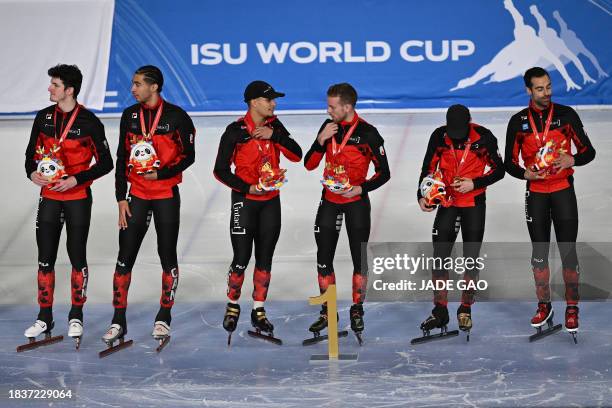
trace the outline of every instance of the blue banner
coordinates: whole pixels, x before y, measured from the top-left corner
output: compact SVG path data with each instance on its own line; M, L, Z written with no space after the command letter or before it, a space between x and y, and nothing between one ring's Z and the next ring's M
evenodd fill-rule
M252 80L263 79L288 96L279 101L278 109L324 109L326 88L332 83L351 82L359 92L359 108L443 108L455 102L473 107L521 106L528 102L521 76L528 67L543 66L551 72L555 102L569 104L612 104L612 82L610 78L612 63L612 12L609 1L597 0L578 2L570 0L544 1L503 0L412 2L400 0L372 1L269 1L264 3L240 1L178 0L170 3L164 0L116 0L105 112L119 112L134 102L130 92L131 77L136 67L147 64L158 65L165 74L164 96L189 111L240 111L246 109L242 98L244 87Z

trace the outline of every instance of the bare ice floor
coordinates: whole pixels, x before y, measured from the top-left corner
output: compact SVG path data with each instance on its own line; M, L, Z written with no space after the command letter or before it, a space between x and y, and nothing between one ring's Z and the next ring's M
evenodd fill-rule
M430 312L430 303L366 303L364 345L359 347L353 335L340 339L340 353L358 353L358 362L309 364L310 354L327 352L327 342L304 348L300 342L310 335L307 329L317 315L318 309L303 302L271 302L267 303L267 311L284 345L278 346L247 336L250 304L243 302L243 313L231 347L226 346L227 335L221 326L224 304L215 302L199 303L177 303L174 308L171 341L159 355L155 351L156 343L150 335L157 306L153 304L133 304L128 311L129 338L135 340L133 346L102 359L96 353L106 348L100 339L113 313L109 304L86 306L85 336L80 350L75 352L73 341L65 337L64 342L17 354L14 348L25 340L22 333L34 316L35 307L19 305L0 307L0 319L4 328L0 342L2 397L1 406L29 406L20 401L7 399L7 389L70 388L75 395L72 401L54 401L53 406L112 407L138 406L193 407L401 407L408 406L431 407L577 407L608 406L612 403L612 333L608 319L612 311L612 303L582 303L581 308L581 326L577 346L564 330L534 343L527 342L533 331L528 322L535 308L533 303L480 303L473 306L474 327L468 344L463 333L456 337L414 346L410 346L410 338L420 336L418 325ZM56 327L54 334L65 334L67 307L57 307L55 311ZM339 308L341 327L348 327L348 304L342 303ZM458 327L453 313L456 305L450 304L450 330ZM564 304L555 304L560 323ZM31 405L50 406L45 401Z

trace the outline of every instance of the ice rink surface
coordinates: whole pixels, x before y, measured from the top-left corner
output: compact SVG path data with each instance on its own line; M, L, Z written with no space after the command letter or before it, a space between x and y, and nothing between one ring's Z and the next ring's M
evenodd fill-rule
M118 249L117 211L112 174L93 183L94 202L88 248L90 275L86 313L86 335L80 352L75 352L70 340L18 355L14 348L25 340L22 333L36 316L36 250L34 230L38 191L25 177L23 162L31 121L0 121L0 138L3 148L0 187L5 194L0 215L0 294L2 406L50 406L50 401L31 403L6 399L8 389L70 387L77 397L66 405L91 406L205 406L234 407L364 406L381 407L420 406L612 406L612 331L608 322L612 311L611 302L584 302L581 308L581 330L577 346L564 331L530 345L526 339L533 331L528 322L535 309L534 302L479 303L474 309L475 329L468 345L464 336L412 347L408 340L418 335L418 323L429 314L430 303L366 303L365 345L359 349L353 336L340 340L341 352L359 352L358 363L335 365L310 365L309 354L325 352L326 344L303 348L301 342L318 311L307 305L307 297L317 295L313 222L321 191L319 181L322 169L307 173L301 163L284 162L290 180L281 193L283 225L274 260L271 285L266 309L286 345L278 347L248 337L252 261L243 288L243 315L232 348L227 350L225 331L220 327L224 306L226 273L232 256L228 230L230 190L213 179L212 170L220 136L232 117L201 117L196 119L196 163L186 171L181 185L182 219L178 246L180 281L172 322L173 340L159 356L150 336L161 280L153 226L144 241L133 273L130 293L129 330L135 346L99 361L96 353L104 347L99 339L111 320L112 276ZM372 193L372 241L429 241L434 215L419 212L415 197L419 170L430 133L445 120L444 113L398 114L363 114L364 118L377 127L384 138L392 176L391 182ZM612 110L578 111L598 155L591 164L576 169L575 177L580 217L579 242L612 242L612 189L609 178L612 173ZM486 242L525 242L528 238L524 217L524 183L507 176L487 190ZM56 265L56 334L65 334L70 265L62 243ZM346 237L342 231L335 262L341 308L341 324L347 326L351 266ZM282 115L278 116L306 153L325 115ZM493 130L503 154L507 121L513 112L475 112L472 120ZM106 134L114 156L118 134L118 119L105 119ZM563 305L558 303L556 321L561 322ZM524 274L531 274L527 258ZM53 401L51 406L64 406L61 401Z
M468 344L464 335L414 346L410 346L410 338L420 336L418 325L429 313L430 303L366 303L364 345L359 347L353 334L339 340L341 353L358 353L358 362L348 363L310 364L310 354L327 353L327 342L304 348L300 342L309 335L307 328L317 316L317 309L302 302L271 302L267 308L277 334L285 343L279 346L246 336L250 325L247 308L234 335L231 348L226 347L227 336L221 325L224 304L220 303L177 303L174 311L172 340L160 354L155 353L156 342L150 336L156 305L133 304L128 312L129 335L136 342L131 347L99 360L97 353L105 348L100 339L111 317L110 305L92 305L86 310L86 332L81 349L76 353L72 339L65 338L64 342L17 354L14 347L24 340L23 325L32 319L33 307L20 305L2 307L0 318L6 327L1 336L0 365L3 398L1 406L23 406L23 402L6 399L7 389L54 389L69 387L75 395L71 402L54 401L54 406L111 407L317 407L575 407L610 406L612 399L612 332L609 323L612 308L610 303L583 303L581 327L577 346L564 330L530 345L528 338L534 331L527 322L534 310L534 303L479 303L474 308L474 327ZM342 303L339 309L341 327L348 326L348 304ZM53 334L65 334L65 319L56 318L58 330ZM451 304L451 329L457 328L454 312L455 305ZM65 307L56 311L60 317L68 311ZM560 317L564 305L556 304Z

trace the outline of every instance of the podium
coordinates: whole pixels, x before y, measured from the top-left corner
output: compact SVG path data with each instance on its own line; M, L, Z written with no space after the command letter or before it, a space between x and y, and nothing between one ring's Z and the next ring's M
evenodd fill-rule
M309 298L309 305L318 305L327 304L328 320L328 354L313 354L310 359L310 363L337 362L356 362L358 359L358 354L339 354L338 333L337 302L336 284L331 284L325 292L319 296Z

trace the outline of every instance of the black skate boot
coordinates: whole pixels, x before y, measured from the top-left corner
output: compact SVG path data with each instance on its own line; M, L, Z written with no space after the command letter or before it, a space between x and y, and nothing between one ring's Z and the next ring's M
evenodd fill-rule
M229 347L231 343L231 337L233 332L236 329L240 314L240 305L232 303L227 303L226 309L223 321L223 326L226 331L228 331L228 339L227 343Z
M469 341L470 337L470 332L472 327L471 308L470 306L466 306L463 304L461 304L457 311L457 316L459 329L467 333L466 341Z
M430 316L426 320L421 323L420 328L423 332L423 336L411 340L411 344L416 344L458 335L458 330L447 331L447 326L449 319L448 310L446 306L440 304L436 304L432 311ZM432 335L429 332L435 328L439 328L441 329L440 333Z
M282 345L282 340L275 338L273 333L274 327L271 322L267 319L265 310L262 306L252 310L251 315L251 322L254 328L255 328L255 332L249 330L248 333L251 337L259 338L273 343L278 345Z
M311 345L328 339L328 335L321 335L321 331L322 331L328 327L328 313L327 306L323 305L321 309L320 314L317 320L309 327L309 331L313 333L313 338L303 340L303 346ZM338 337L346 337L349 333L346 331L338 331ZM339 317L337 313L337 320Z
M327 306L323 305L318 318L309 328L309 332L310 331L316 335L320 335L320 332L326 328L327 328L328 324Z
M364 329L364 322L363 317L364 313L363 308L363 303L356 303L351 306L349 315L350 315L351 328L355 335L357 339L360 346L362 345L363 341L361 335Z

